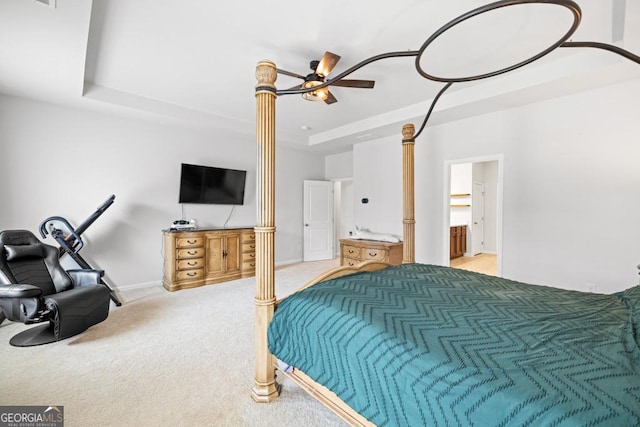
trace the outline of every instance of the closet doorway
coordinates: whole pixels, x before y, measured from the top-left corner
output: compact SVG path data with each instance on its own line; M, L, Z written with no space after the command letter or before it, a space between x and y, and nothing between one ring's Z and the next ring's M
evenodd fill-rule
M498 276L502 276L502 259L501 255L502 237L502 155L484 158L450 161L445 164L445 190L443 243L443 264Z

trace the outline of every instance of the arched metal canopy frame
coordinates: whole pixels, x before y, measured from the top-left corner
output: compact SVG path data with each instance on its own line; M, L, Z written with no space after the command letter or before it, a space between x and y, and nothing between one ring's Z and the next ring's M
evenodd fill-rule
M415 66L418 73L427 79L434 81L447 83L438 93L432 102L419 130L411 139L417 138L425 128L437 102L444 93L453 83L468 82L493 77L515 70L531 63L545 56L560 47L585 47L603 49L614 53L640 64L640 57L620 47L600 42L580 41L568 41L580 24L582 13L578 4L571 0L501 0L479 7L459 16L445 24L432 34L423 44L419 50L399 51L384 53L371 57L360 62L341 73L319 85L309 88L293 88L282 90L275 90L276 95L302 94L330 86L340 80L369 64L384 59L402 57L415 57ZM447 31L459 24L474 17L500 8L524 4L540 4L555 5L567 8L573 15L573 21L569 29L562 37L545 49L526 59L510 66L482 74L463 77L438 77L425 72L420 65L420 60L429 46L439 37Z
M580 24L582 15L580 7L573 0L502 0L482 6L463 14L444 25L430 36L424 43L420 49L415 63L416 69L420 75L430 80L442 82L466 82L483 79L495 76L520 68L533 62L543 57L556 49L571 37ZM528 58L510 66L482 74L474 75L463 77L440 77L432 75L423 70L419 62L427 48L440 36L457 25L477 16L488 12L506 7L526 4L542 4L555 5L567 8L573 15L573 21L566 33L555 42L545 49Z

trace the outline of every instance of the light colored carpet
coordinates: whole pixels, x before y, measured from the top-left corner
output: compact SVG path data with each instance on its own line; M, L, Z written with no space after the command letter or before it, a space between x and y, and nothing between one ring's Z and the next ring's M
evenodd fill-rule
M0 405L64 405L66 427L110 426L344 426L344 422L286 378L278 378L284 387L281 397L271 404L257 404L249 397L254 375L254 313L255 277L170 293L160 286L121 293L122 307L112 305L108 319L76 337L44 346L25 348L11 347L8 342L11 337L25 328L22 324L5 321L0 327ZM277 297L284 297L317 275L337 265L337 260L296 264L276 270Z

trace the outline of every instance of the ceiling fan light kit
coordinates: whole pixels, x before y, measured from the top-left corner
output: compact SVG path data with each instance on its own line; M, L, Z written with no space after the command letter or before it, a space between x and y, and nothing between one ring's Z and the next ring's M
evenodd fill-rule
M302 96L305 100L314 101L326 101L328 97L328 89L325 87L319 89L308 92L303 93ZM315 80L311 80L303 82L302 87L306 89L314 87L320 85L322 82Z

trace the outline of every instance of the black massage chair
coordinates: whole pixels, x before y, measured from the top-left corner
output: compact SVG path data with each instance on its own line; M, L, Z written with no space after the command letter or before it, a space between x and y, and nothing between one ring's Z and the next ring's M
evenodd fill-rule
M58 248L43 243L31 232L24 230L5 230L0 233L0 322L6 318L13 321L19 321L26 324L45 323L26 330L14 336L10 341L10 345L22 347L45 344L61 340L78 334L107 318L110 304L110 289L99 282L104 271L83 269L65 271L60 265Z

